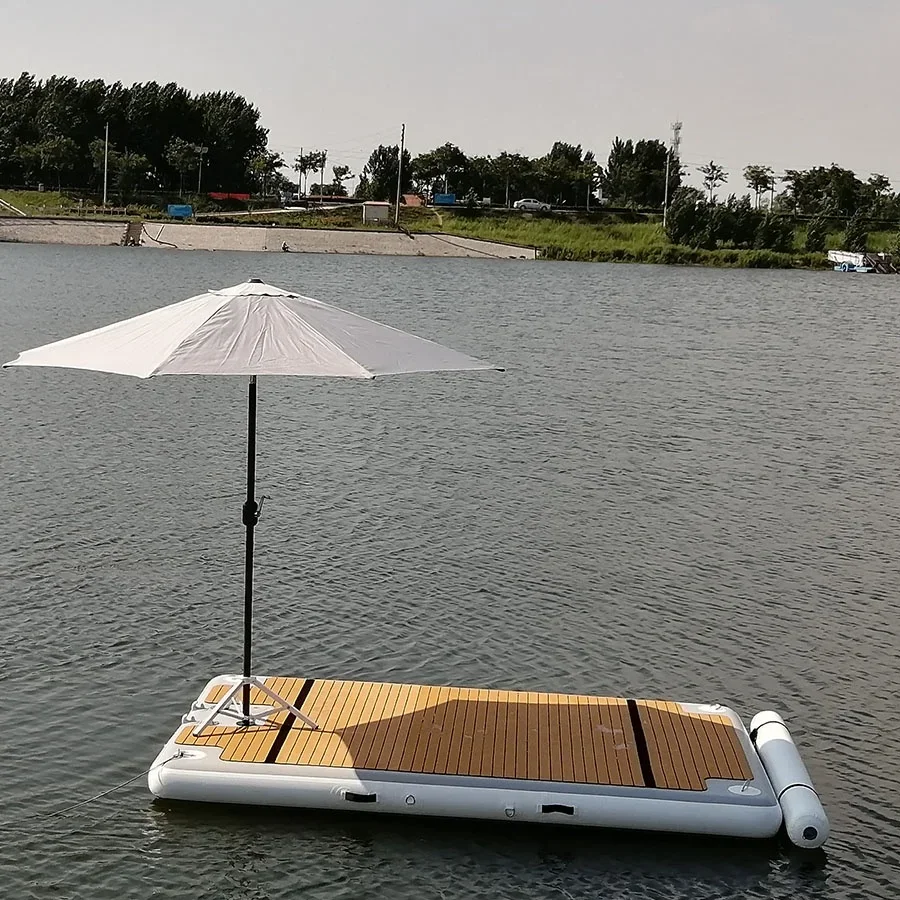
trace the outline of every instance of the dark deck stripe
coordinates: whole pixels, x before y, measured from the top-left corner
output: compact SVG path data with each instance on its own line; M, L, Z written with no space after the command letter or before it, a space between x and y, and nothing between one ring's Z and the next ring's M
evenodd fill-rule
M656 784L648 749L647 743L637 703L634 699L628 699L627 703L632 726L634 732L637 751L644 781L647 788L655 788Z
M296 716L292 713L289 713L282 724L276 737L265 759L265 763L275 763L280 752L296 720ZM293 704L295 708L302 710L302 706L311 690L314 683L314 679L306 679L299 692Z

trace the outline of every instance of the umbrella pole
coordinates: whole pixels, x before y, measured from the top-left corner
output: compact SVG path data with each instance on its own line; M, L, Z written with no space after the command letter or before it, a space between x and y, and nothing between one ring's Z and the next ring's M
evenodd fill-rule
M242 522L246 528L243 656L242 714L246 724L250 723L250 698L252 671L252 623L254 555L254 530L259 518L259 507L255 498L257 402L257 376L250 376L248 392L247 469L247 495L242 511Z
M254 530L259 520L262 504L257 502L255 494L256 460L257 377L251 375L248 392L247 494L242 510L242 521L246 529L243 664L242 676L210 710L194 729L194 734L198 735L217 722L220 715L237 719L238 726L247 727L266 721L270 714L285 710L311 728L318 729L318 725L287 699L272 690L260 679L252 676L252 631L254 552ZM251 715L251 688L257 688L272 705ZM239 693L241 698L239 706L236 699Z

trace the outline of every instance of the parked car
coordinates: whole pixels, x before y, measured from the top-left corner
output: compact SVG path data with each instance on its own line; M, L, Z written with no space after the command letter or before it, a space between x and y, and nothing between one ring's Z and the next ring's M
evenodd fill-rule
M533 198L525 198L517 201L512 205L515 209L527 211L551 211L551 205Z

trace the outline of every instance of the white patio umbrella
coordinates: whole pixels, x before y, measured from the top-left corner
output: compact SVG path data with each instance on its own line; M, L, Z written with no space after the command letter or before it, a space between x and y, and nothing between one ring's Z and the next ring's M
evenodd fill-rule
M4 366L38 366L82 369L148 378L161 375L248 375L247 493L241 516L246 530L243 663L242 676L205 720L225 712L246 726L284 708L312 727L317 725L252 675L252 631L254 530L262 510L255 493L257 375L290 375L370 379L381 376L427 372L498 369L490 364L427 340L310 298L252 279L245 283L221 290L214 290L126 320L24 352ZM257 686L275 705L250 715L250 686ZM240 691L243 699L239 707L235 698Z

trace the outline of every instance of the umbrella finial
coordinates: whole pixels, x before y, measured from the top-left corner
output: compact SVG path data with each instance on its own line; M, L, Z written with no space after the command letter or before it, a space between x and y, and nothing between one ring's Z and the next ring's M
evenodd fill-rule
M255 278L250 278L248 279L248 283L252 283L259 284L263 283L261 279L257 278L253 277Z

